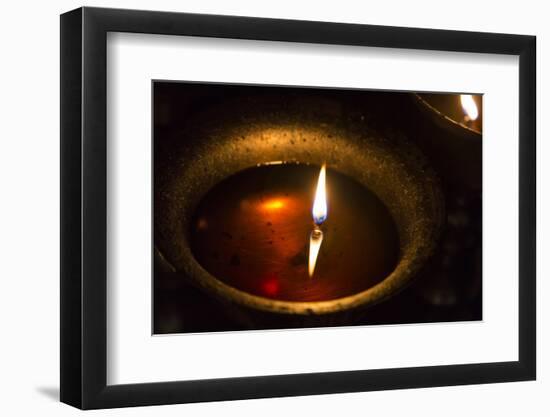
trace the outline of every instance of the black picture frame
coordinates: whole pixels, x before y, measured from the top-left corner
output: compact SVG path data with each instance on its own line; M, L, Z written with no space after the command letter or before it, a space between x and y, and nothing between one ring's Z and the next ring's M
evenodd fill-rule
M61 15L61 358L61 401L79 408L88 409L334 393L532 380L536 378L536 129L536 38L532 36L287 20L84 7ZM106 40L108 32L122 32L345 45L517 55L519 61L519 361L285 375L118 385L107 386L106 299L107 190L106 95Z

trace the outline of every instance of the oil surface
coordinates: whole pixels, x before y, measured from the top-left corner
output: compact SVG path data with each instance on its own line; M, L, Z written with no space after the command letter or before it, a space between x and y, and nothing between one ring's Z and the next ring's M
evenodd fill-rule
M327 167L327 192L328 218L321 226L324 236L313 277L308 276L309 237L314 224L311 212L320 166L289 163L264 165L238 172L215 186L208 192L197 207L190 231L191 249L200 265L218 279L231 286L255 295L287 301L317 301L334 299L354 294L367 289L381 281L393 271L399 259L399 242L397 229L388 210L376 195L353 179Z

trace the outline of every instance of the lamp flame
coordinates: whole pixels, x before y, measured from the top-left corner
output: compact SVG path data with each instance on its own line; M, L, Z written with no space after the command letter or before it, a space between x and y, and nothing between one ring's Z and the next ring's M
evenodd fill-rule
M327 206L326 195L326 164L323 164L320 171L315 196L314 202L312 210L312 214L315 224L320 225L326 220L328 212Z
M461 103L467 119L469 121L473 121L477 119L479 115L478 108L474 100L472 95L461 95L460 97Z
M309 258L308 271L309 277L313 277L317 259L323 239L323 233L319 226L326 220L328 213L326 197L326 164L323 164L320 171L316 191L312 210L312 214L315 225L313 230L310 235Z

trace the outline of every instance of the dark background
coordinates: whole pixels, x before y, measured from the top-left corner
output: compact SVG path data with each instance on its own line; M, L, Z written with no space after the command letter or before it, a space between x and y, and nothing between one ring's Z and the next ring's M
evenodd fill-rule
M281 105L296 99L303 100L313 107L323 105L327 100L340 102L350 123L363 123L387 135L405 136L421 148L440 177L445 198L447 220L435 255L411 285L391 298L369 309L360 317L344 325L362 325L482 320L482 259L481 138L464 139L456 129L447 129L434 121L421 107L413 94L404 92L296 88L282 87L163 82L155 81L153 85L154 115L154 176L159 174L181 132L195 115L227 101L240 98L265 96L280 101ZM216 300L186 282L182 277L173 273L155 247L154 276L154 334L240 330L250 329L232 315ZM273 321L261 328L279 328L288 326Z

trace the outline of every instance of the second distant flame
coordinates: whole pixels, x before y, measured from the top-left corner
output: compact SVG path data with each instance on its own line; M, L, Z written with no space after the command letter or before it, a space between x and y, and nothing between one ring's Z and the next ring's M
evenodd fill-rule
M478 108L474 100L472 95L462 95L460 96L461 104L462 106L466 116L469 121L474 121L478 118L479 114Z
M314 222L318 225L322 224L326 220L328 212L327 206L326 195L326 164L323 164L320 171L315 196L314 202L312 210L312 214Z

